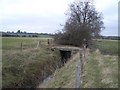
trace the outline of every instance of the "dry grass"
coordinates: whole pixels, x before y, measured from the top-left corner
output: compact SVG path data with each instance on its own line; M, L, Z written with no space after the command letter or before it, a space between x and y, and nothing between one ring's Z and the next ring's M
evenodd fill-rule
M84 72L82 76L82 82L83 82L81 86L81 87L86 88L118 88L118 56L102 55L99 50L96 50L96 52L90 54L89 58L87 62L84 67Z
M45 87L50 88L75 88L75 74L76 66L79 62L79 53L78 53L70 59L70 61L65 64L65 66L57 70L53 78L49 83L48 81L48 85Z
M4 88L13 87L11 88L20 87L36 87L37 84L43 81L43 79L47 77L49 75L54 72L58 64L59 67L59 65L58 60L59 62L59 56L58 52L55 52L51 51L47 45L40 45L36 50L35 48L37 44L36 42L37 42L41 39L39 38L16 38L10 37L12 38L3 38L3 44L2 61L2 83ZM23 43L23 50L21 51L20 47L20 43L18 43L22 41ZM41 43L43 44L46 43L46 42ZM42 40L44 40L43 38Z

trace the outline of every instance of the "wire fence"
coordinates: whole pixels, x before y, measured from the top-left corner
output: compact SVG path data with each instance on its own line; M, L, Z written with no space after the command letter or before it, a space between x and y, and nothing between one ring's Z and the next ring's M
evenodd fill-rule
M81 82L81 75L83 72L83 68L85 63L87 59L87 49L85 48L81 49L80 49L79 53L80 51L80 59L78 65L76 67L76 71L75 75L76 73L75 84L75 88L79 88L80 88ZM79 89L79 90L80 90L81 89Z
M26 49L32 48L37 49L42 46L49 46L54 45L54 41L51 39L47 39L45 40L40 40L33 42L35 43L28 44L24 42L20 42L20 43L19 47L21 51L25 50Z

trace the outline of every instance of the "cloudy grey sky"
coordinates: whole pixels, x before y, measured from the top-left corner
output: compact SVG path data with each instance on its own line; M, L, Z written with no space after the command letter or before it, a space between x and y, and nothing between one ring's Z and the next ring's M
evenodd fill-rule
M67 6L75 0L0 0L0 31L12 31L16 32L18 30L29 32L48 33L54 33L58 30L62 30L62 26L60 26L60 24L64 25L65 21L66 21L67 17L64 13L65 13L69 6ZM103 13L105 30L104 30L100 33L103 35L118 35L118 1L120 0L94 0L94 3L96 8L98 12L102 12Z

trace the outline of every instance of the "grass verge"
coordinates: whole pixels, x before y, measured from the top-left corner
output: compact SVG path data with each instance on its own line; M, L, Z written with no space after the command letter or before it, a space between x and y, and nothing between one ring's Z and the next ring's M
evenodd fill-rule
M75 56L70 59L70 61L65 64L65 66L57 70L54 77L53 78L48 84L46 87L47 88L75 88L75 74L76 66L79 62L80 57L79 59L79 54L78 52Z
M120 44L120 41L116 40L109 40L97 39L99 40L95 40L91 46L91 50L94 51L97 49L99 49L100 50L102 54L104 54L109 55L107 54L112 55L118 55L118 50L119 52L120 48L118 48L118 44Z
M118 56L102 55L99 51L98 49L97 51L90 54L89 58L84 67L84 73L82 75L82 82L81 87L84 88L118 88Z

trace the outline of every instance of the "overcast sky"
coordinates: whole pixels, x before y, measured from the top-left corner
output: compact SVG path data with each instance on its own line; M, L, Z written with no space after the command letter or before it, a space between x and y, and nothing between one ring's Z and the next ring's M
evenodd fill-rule
M0 0L0 31L12 31L17 32L17 30L26 31L26 32L49 33L54 33L58 30L62 30L62 26L60 26L60 24L64 25L65 21L66 21L67 17L65 14L65 13L68 9L69 6L67 6L75 0ZM102 12L103 13L105 30L104 30L100 33L103 35L118 35L118 1L120 0L94 0L94 3L96 8L98 12Z

